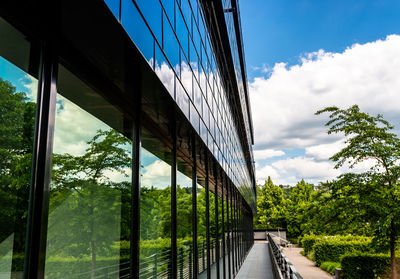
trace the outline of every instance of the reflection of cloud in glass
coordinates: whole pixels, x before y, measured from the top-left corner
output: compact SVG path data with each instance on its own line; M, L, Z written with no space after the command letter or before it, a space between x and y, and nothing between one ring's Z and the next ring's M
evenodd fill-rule
M35 101L37 96L37 91L38 83L37 79L28 74L24 71L2 57L0 55L0 78L11 83L15 87L17 92L24 92L29 99L29 101Z
M72 155L83 155L87 147L86 142L92 138L96 134L97 130L101 129L105 131L111 129L107 125L65 98L60 95L56 98L62 101L57 103L57 112L55 128L54 148L53 152L59 154L68 153Z
M192 180L190 178L178 171L177 174L177 185L178 185L182 188L191 188L192 186Z
M175 76L174 72L169 66L166 62L163 61L160 65L157 61L155 67L155 69L156 74L157 74L161 81L172 96L174 96L174 76Z
M37 79L28 74L26 74L22 79L21 77L21 81L22 85L27 89L23 92L26 92L28 97L30 100L31 101L36 101L37 97L38 81Z
M142 171L142 186L146 187L150 187L153 186L157 188L163 189L171 185L171 168L168 164L161 160L157 159L152 163L148 165L143 166Z

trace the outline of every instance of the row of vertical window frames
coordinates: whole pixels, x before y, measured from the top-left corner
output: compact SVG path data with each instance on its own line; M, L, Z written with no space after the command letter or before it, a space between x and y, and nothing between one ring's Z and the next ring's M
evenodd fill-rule
M160 3L170 25L171 28L172 26L171 20L168 17L166 10L163 4L160 1ZM199 87L203 94L203 107L204 105L204 97L207 93L211 95L210 93L206 92L204 92L204 89L200 86L198 81L196 79L196 81L199 86ZM207 109L213 111L213 113L215 113L218 106L216 105L212 105L211 108L209 103ZM208 88L211 88L210 83L209 77L209 73L205 71L204 71L204 67L202 71L206 73L207 79L207 84ZM182 52L186 58L187 58L180 43L179 39L178 39L175 31L173 32L176 34L174 34L182 51ZM202 40L202 36L200 35L201 44L200 48L206 48L204 47L204 43ZM212 137L215 138L215 131L212 129L208 129L213 131L210 133L214 136ZM176 31L176 26L175 14L174 16L174 31L175 29ZM208 56L204 58L206 58L207 59L206 64L207 62L209 66L210 65L209 58ZM214 100L215 104L219 102L215 100L215 93L213 96ZM165 55L171 67L172 68L173 68L171 63L169 61L167 56ZM192 72L194 72L189 62L188 64L191 68ZM205 65L198 65L199 69ZM198 58L199 56L196 48L196 54ZM208 41L208 37L205 33L206 39ZM217 89L213 86L215 91L220 89ZM209 128L211 126L209 125L205 125ZM180 12L183 17L181 9L179 12ZM214 79L214 81L213 85L214 85L216 81ZM193 36L191 39L193 43ZM206 115L203 113L199 115ZM174 71L176 75L175 68L174 70ZM208 124L208 121L205 122ZM179 10L180 8L178 4ZM203 18L200 19L203 20ZM197 25L196 28L198 28ZM200 59L197 60L200 61ZM193 20L192 23L193 25Z
M200 34L201 45L202 43L201 48L204 48L204 44L202 40L203 37ZM193 33L191 32L189 32L191 39L193 43ZM182 11L180 5L178 5L179 9L179 11L183 17ZM175 16L174 14L174 27L176 27ZM196 17L197 16L193 17L192 15L192 18L195 18L195 24L197 24ZM198 31L199 29L199 27L198 26L194 26L197 28L197 32L202 33ZM208 62L209 64L209 57L206 57L208 61L206 61L206 63ZM220 146L220 142L216 141L218 146ZM220 115L223 117L224 114L220 112ZM205 35L206 40L208 40L208 38L206 34ZM197 12L196 13L198 16L198 8L196 8ZM172 27L171 21L168 19L169 22ZM205 20L202 18L204 17L200 17L201 20ZM193 15L193 7L191 7ZM192 22L192 26L191 30L193 27L193 20ZM165 11L165 7L163 6L164 11ZM191 67L190 63L187 64ZM198 58L199 56L196 52L197 56ZM201 91L201 87L199 85L199 87ZM203 22L202 21L204 27L204 21ZM187 30L188 28L186 24L186 26ZM203 98L204 96L204 91L203 93ZM216 107L220 108L220 106L218 106ZM209 125L207 125L205 126L209 127ZM198 59L199 62L201 60L199 59ZM202 60L204 61L204 59L200 59ZM199 65L199 67L203 67L201 66ZM205 71L203 70L203 72L207 72ZM218 105L218 101L216 101L217 103ZM214 134L213 132L210 134ZM181 44L180 47L182 48ZM206 81L209 82L209 80ZM184 23L187 24L186 22ZM197 48L196 51L197 53ZM215 94L214 97L215 99Z
M178 76L175 70L164 51L157 40L155 39L156 37L149 26L139 8L138 8L136 3L134 2L142 17L142 18L148 27L160 49L162 51L164 56L169 64L171 69L173 70L176 76ZM182 51L182 45L181 47L180 42L178 39L176 35L175 30L173 30L175 37ZM161 2L159 3L161 4L163 11L163 15L166 16L165 11L165 9ZM167 18L169 24L172 29L172 25L169 19ZM197 80L194 81L197 82L197 83L201 91L201 88ZM196 54L198 58L199 56L196 48ZM191 36L192 43L193 42L193 38L191 34L190 36ZM203 115L201 114L200 114L197 110L198 115ZM204 93L202 93L203 97L204 100ZM190 67L191 67L191 66L189 62L188 64ZM210 125L207 125L207 129L209 126ZM192 68L191 69L192 71L193 72L194 72ZM223 114L221 113L220 115L222 116ZM201 47L204 47L202 44ZM199 67L203 67L201 66L199 65ZM235 173L236 171L232 172ZM197 25L196 28L198 28ZM200 61L200 59L197 60ZM199 128L196 129L199 130ZM193 14L193 9L192 12ZM215 87L214 90L216 89ZM207 82L209 82L208 80ZM219 107L218 105L217 107ZM219 143L218 145L220 145ZM235 180L237 180L236 178ZM208 60L208 57L207 58ZM215 96L214 97L215 99Z

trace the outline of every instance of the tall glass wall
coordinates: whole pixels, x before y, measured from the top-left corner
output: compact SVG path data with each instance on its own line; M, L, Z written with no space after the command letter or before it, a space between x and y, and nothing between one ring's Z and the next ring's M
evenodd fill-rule
M192 227L194 226L192 221L193 217L192 199L193 197L191 173L192 175L192 168L184 163L178 162L177 183L177 197L176 199L177 207L177 274L178 278L193 278L194 274L193 259L194 261L193 232Z
M133 125L131 120L125 116L92 88L61 65L59 67L57 105L55 122L54 145L52 159L52 175L50 189L50 198L47 235L45 278L96 278L101 275L110 278L119 278L129 274L130 232L131 178L132 144L130 137Z
M202 139L219 164L250 203L255 204L254 194L249 173L239 137L236 118L228 102L228 97L231 92L224 88L222 76L218 66L199 0L107 0L105 2L138 48L148 63ZM247 128L250 124L244 99L241 104L243 110ZM247 129L247 137L246 142L251 144L249 128ZM240 80L239 91L243 97L243 84ZM240 66L238 72L241 76Z
M34 135L37 93L38 84L37 77L37 69L30 59L31 43L21 34L0 17L0 38L8 38L0 40L0 278L13 278L22 277L25 246L25 238L28 212L29 194L31 190L32 155L34 142Z
M197 249L198 261L198 273L201 274L205 272L207 268L207 229L206 222L207 216L206 191L205 186L203 181L197 185L197 223L197 243L198 251Z
M37 273L40 278L129 278L138 270L139 278L207 278L207 266L210 265L212 278L217 278L216 261L225 255L226 261L219 260L220 269L225 271L227 279L233 272L233 248L246 237L235 238L232 201L236 200L236 214L251 225L252 214L246 202L238 192L228 171L224 172L216 158L224 157L216 144L216 126L210 132L211 118L219 108L213 102L224 103L219 95L209 95L217 86L211 69L212 53L205 30L201 10L194 1L164 2L154 1L154 9L148 12L149 24L154 25L153 41L138 40L143 43L142 54L149 57L150 66L164 68L157 55L163 55L166 62L171 63L175 48L167 49L171 42L158 43L159 35L166 40L164 27L168 25L173 35L187 32L187 48L178 41L180 50L177 55L179 67L168 65L173 74L173 82L165 88L178 88L180 84L184 93L190 95L187 104L197 116L198 128L204 127L201 140L191 127L186 129L194 136L194 146L206 149L205 143L220 154L214 158L208 149L209 169L218 169L224 177L216 182L211 174L209 178L209 189L207 193L204 154L204 149L196 154L180 152L175 166L172 137L160 135L159 125L188 127L187 119L167 119L163 124L151 123L143 112L116 99L118 94L109 86L114 80L100 80L96 73L88 73L64 57L55 57L50 64L44 63L40 55L50 50L27 41L31 36L21 34L4 20L0 18L0 37L8 39L0 42L0 278L21 278L32 263L25 261L27 257L26 247L37 241L43 258L38 259ZM33 168L35 161L41 170L48 168L45 177L50 183L35 186L47 192L40 197L44 208L28 206L33 203L31 180L40 172ZM38 125L50 113L49 133L46 145L54 147L38 161ZM53 66L58 70L51 88L44 86L45 81L37 77L40 68L45 73L51 72ZM121 5L146 14L145 1L121 0ZM28 220L38 220L37 215L44 222L34 227L37 239L26 238ZM183 79L190 72L190 84L197 83L197 91L185 91ZM235 261L240 262L252 244L251 230L247 230L247 246ZM186 29L179 30L177 12L182 14ZM49 103L39 101L45 94L56 97ZM158 6L161 17L151 18ZM124 18L118 8L112 10L116 16ZM78 61L91 70L90 62ZM134 178L141 173L139 184ZM214 79L213 86L209 85L210 77ZM163 27L157 30L160 19ZM138 255L131 253L138 247ZM140 220L131 218L139 214ZM50 110L51 105L55 105L55 111ZM192 54L195 62L189 62ZM135 163L140 157L140 165Z
M142 130L141 169L140 204L140 215L139 278L149 278L155 274L160 278L167 278L171 276L171 195L171 153L166 145L149 131L144 128Z

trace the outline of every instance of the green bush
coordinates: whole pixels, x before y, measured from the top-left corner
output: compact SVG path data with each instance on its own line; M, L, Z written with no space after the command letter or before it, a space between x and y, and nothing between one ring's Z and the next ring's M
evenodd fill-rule
M377 278L385 273L390 267L390 256L383 254L371 254L365 253L361 254L357 253L358 254L348 254L343 256L341 261L342 275L342 279L372 279Z
M328 262L323 262L320 267L322 269L333 275L335 274L335 272L336 268L340 268L340 263L336 262L330 262L326 261Z
M358 241L363 242L371 242L373 238L364 236L348 235L336 235L330 236L316 235L310 234L312 235L307 235L300 237L299 238L299 242L304 249L304 250L306 254L307 255L311 254L309 253L314 250L314 246L316 243L325 242L323 241L338 242Z
M302 244L302 240L304 236L299 236L297 240L297 242L299 247L303 247Z
M327 239L327 240L322 241L315 243L313 247L315 260L317 265L320 266L322 262L328 261L335 262L339 262L341 256L348 253L363 252L371 252L371 241L363 240L342 241L342 240Z
M301 242L303 248L306 255L310 253L312 250L314 245L321 237L322 236L310 235L306 235L302 237Z

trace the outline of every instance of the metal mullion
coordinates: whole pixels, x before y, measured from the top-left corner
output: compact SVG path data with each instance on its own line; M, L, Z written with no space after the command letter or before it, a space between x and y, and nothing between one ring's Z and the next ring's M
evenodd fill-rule
M218 221L219 217L218 202L218 175L216 169L216 165L214 170L215 176L215 185L214 196L215 202L214 200L215 206L215 236L216 244L215 248L216 252L216 263L217 279L221 278L220 277L219 260L220 253L219 252L219 228Z
M233 277L235 274L235 238L234 229L235 229L234 225L234 221L233 201L233 187L234 187L230 182L230 208L231 216L230 214L231 234L231 249L232 267L232 271Z
M231 231L230 233L231 227L230 221L229 206L230 202L229 195L229 180L226 185L226 199L227 209L226 207L227 215L227 226L228 224L227 231L227 239L228 251L227 255L228 259L228 279L231 279L231 273L232 275L231 268Z
M41 48L40 75L38 85L38 90L35 133L35 140L32 157L32 176L29 202L29 206L27 230L27 239L24 264L24 278L44 278L44 273L48 217L50 182L51 178L52 154L54 134L54 127L56 106L57 80L58 63L56 55L53 48L47 44L42 44Z
M141 165L141 108L142 110L141 101L141 89L140 82L138 82L139 86L138 90L135 93L135 118L133 130L132 161L132 170L131 201L131 230L130 261L130 265L132 278L139 278L139 255L140 249L139 245L140 237L140 207ZM136 76L139 81L140 78L138 73L137 73L132 76Z
M193 137L192 140L192 156L193 160L192 175L192 219L193 241L193 279L197 279L198 275L198 256L197 249L198 251L197 236L197 175L196 156L195 137Z
M171 263L172 267L171 268L172 278L177 278L177 239L176 241L177 233L177 216L176 218L177 212L177 158L176 129L175 112L172 112L171 127L172 141L172 151L171 174Z
M208 156L207 151L204 151L205 159L205 168L206 174L205 185L205 189L206 209L206 236L207 256L207 278L211 278L210 261L210 228L209 203L209 160Z
M235 245L236 251L235 250L236 254L235 253L236 260L236 273L238 272L239 268L239 245L240 247L239 238L239 234L238 229L239 231L238 224L238 205L237 201L238 199L237 195L238 195L237 191L234 192L235 204L234 214L235 226L235 233L236 247Z
M224 223L225 221L224 214L225 216L224 209L224 199L225 201L224 194L224 190L225 186L224 182L225 182L223 174L221 174L221 210L222 228L222 242L223 250L222 248L223 254L222 252L223 262L223 278L226 279L226 263L225 254L226 249L225 240L225 227Z

